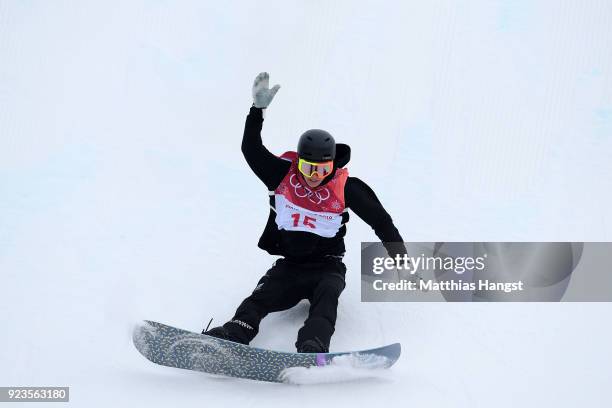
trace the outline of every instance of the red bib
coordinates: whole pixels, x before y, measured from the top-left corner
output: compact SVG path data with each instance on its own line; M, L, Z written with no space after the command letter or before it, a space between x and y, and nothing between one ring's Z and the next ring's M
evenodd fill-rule
M326 238L334 237L342 225L342 214L345 210L344 189L348 176L348 170L343 168L337 168L331 180L321 186L314 188L309 187L303 180L297 168L298 156L296 152L286 152L280 157L291 162L290 169L274 192L275 197L276 223L279 230L310 232Z

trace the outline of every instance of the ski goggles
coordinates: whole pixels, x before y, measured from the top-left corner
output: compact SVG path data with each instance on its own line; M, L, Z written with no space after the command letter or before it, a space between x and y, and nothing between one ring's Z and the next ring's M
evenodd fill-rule
M323 178L327 176L332 173L333 167L333 161L319 162L310 162L304 159L300 158L298 162L298 169L304 176L309 177L313 177L314 173L318 175L318 177Z

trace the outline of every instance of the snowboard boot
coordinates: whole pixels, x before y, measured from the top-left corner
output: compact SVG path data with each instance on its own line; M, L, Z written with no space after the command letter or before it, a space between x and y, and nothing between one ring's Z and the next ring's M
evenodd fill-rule
M222 326L217 326L219 327L215 327L208 330L204 329L204 331L202 331L202 334L221 339L225 340L234 341L231 337L230 333L228 332L226 328Z
M297 353L328 353L329 351L328 347L323 344L317 336L313 339L306 340L300 343L296 343Z
M208 330L205 329L202 334L234 342L249 345L250 339L244 332L245 329L238 323L234 320L226 323L222 326L215 327Z

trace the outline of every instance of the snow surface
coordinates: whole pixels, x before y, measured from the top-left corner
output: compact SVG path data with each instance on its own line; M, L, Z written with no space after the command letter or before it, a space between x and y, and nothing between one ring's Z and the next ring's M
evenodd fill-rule
M280 374L283 381L289 384L302 385L306 385L344 382L360 380L387 379L393 375L389 370L384 369L389 365L389 359L383 356L369 355L361 355L356 353L334 357L330 364L323 366L301 367L291 367L286 369Z
M266 190L246 166L239 147L253 79L262 70L271 72L271 83L283 85L266 115L264 143L276 154L294 148L298 134L309 128L324 128L354 148L350 172L373 186L407 241L612 241L612 139L612 3L608 1L435 1L431 2L297 1L220 2L198 1L0 1L0 268L1 278L0 385L71 386L71 407L178 406L284 407L303 406L608 407L612 402L610 304L480 304L360 303L359 244L376 238L368 226L353 216L347 238L348 285L342 296L332 350L359 349L400 341L404 352L388 378L306 386L267 384L213 377L156 366L143 359L131 343L131 325L145 318L199 331L212 315L219 322L228 318L274 260L255 246L268 212ZM307 313L307 304L267 317L253 345L292 351L294 338Z

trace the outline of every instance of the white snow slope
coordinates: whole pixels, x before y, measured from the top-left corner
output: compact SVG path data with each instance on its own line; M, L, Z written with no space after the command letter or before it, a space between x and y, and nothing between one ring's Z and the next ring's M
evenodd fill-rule
M197 331L212 317L224 322L274 260L255 246L268 212L266 189L247 167L240 151L243 123L249 107L251 81L259 71L270 71L272 84L282 84L264 122L264 142L276 154L294 148L299 134L309 128L325 128L354 148L349 171L372 185L407 241L612 241L612 3L608 1L255 1L0 1L0 385L69 385L72 407L142 406L157 407L183 406L274 407L301 406L610 407L611 355L610 303L490 304L360 303L359 243L377 239L369 227L354 216L348 226L347 287L341 298L333 350L363 348L400 340L405 351L389 377L332 384L292 386L219 378L152 365L136 352L129 339L132 324L146 318ZM307 304L267 317L253 345L291 351L296 333L307 314Z

